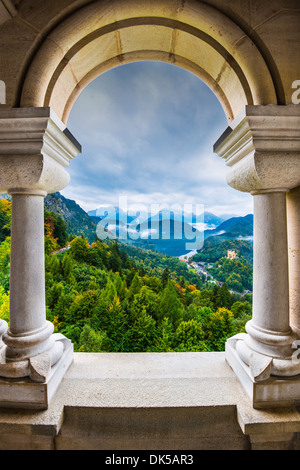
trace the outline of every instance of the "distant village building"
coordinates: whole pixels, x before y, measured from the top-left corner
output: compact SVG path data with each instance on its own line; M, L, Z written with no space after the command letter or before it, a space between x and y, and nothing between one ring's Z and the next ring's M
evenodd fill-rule
M233 250L228 250L227 253L227 258L230 259L234 259L238 258L238 257L237 253Z

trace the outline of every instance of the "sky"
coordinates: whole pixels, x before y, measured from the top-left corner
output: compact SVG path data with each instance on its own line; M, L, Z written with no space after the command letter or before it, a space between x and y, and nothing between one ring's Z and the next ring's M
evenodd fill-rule
M149 208L152 204L202 205L205 211L220 215L227 214L243 216L253 212L251 196L232 189L226 183L227 168L224 161L213 152L213 145L228 126L225 114L216 96L197 76L183 69L166 63L149 61L126 64L107 71L87 86L78 98L72 109L67 126L82 146L82 154L71 161L69 171L71 178L70 185L60 192L66 197L74 200L86 211L96 209L101 206L119 205L120 198L126 198L129 208L139 203Z

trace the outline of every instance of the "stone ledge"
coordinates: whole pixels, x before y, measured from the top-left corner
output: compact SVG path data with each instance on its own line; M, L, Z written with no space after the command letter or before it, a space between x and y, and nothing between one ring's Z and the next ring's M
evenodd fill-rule
M0 409L0 449L114 449L142 449L157 448L177 449L185 447L196 449L247 449L250 445L249 437L262 445L265 433L269 445L278 448L284 441L284 446L290 448L300 431L300 414L296 408L269 410L254 410L247 396L234 373L225 361L225 353L113 353L107 354L75 353L74 360L47 410L24 410Z
M4 408L8 407L13 408L20 408L43 409L47 409L49 404L56 392L64 375L72 363L73 361L73 346L71 342L67 346L61 358L52 368L45 382L36 382L27 377L22 379L6 378L0 378L0 408Z
M238 378L252 403L254 408L259 408L292 407L300 404L300 379L299 375L292 377L275 377L271 376L265 379L266 380L255 381L250 368L240 358L235 348L236 339L234 337L229 339L226 344L226 359Z

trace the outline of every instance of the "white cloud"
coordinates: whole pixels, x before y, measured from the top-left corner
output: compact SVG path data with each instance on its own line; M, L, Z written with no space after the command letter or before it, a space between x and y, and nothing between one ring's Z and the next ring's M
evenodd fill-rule
M201 203L217 213L243 213L246 206L250 207L251 196L242 194L228 187L225 180L227 169L224 162L212 151L213 144L227 127L227 122L221 106L214 95L198 78L191 74L168 64L143 62L131 64L114 69L104 74L86 88L76 102L67 125L83 146L83 154L72 161L69 169L71 176L71 184L61 193L74 200L85 210L94 209L101 205L118 204L119 195L126 195L131 203L178 203L183 204L187 202Z

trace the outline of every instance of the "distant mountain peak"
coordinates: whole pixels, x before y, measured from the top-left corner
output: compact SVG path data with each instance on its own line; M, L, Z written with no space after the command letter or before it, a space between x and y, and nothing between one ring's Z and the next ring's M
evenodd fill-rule
M50 211L54 212L61 216L65 220L67 227L67 231L70 235L72 233L77 236L82 236L86 238L91 242L95 240L96 236L96 224L82 208L73 200L66 198L58 192L54 193L48 194L45 199L45 208Z

